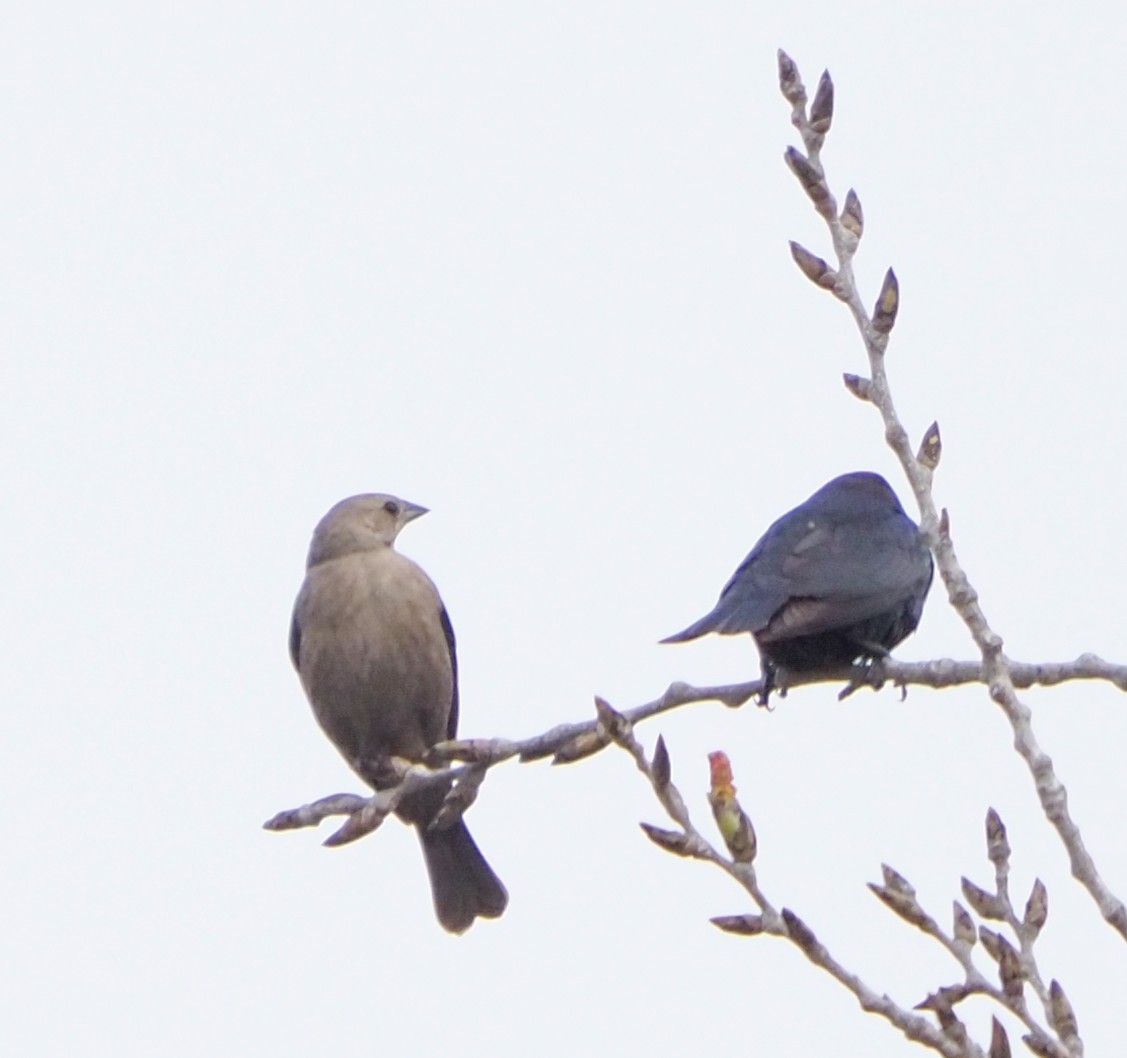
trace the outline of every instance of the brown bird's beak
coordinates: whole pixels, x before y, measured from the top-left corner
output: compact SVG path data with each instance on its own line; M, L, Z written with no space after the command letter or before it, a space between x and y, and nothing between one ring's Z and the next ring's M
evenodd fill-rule
M427 514L429 509L420 505L405 501L401 516L401 524L405 525L423 515Z

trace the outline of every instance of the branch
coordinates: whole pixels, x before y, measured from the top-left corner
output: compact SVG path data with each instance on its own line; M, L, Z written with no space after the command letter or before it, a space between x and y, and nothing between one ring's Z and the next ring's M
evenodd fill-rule
M983 661L971 660L937 659L918 662L903 662L888 658L873 664L870 676L861 680L860 685L878 687L877 679L884 677L898 686L918 685L934 688L989 682L990 670ZM1015 687L1052 686L1075 680L1101 680L1109 682L1121 690L1127 691L1127 665L1109 662L1092 653L1084 653L1072 661L1033 663L1008 660L1011 680Z
M541 734L518 741L503 739L456 740L438 744L431 750L431 761L465 761L488 767L517 756L523 763L551 756L554 764L570 763L600 751L613 741L599 718L582 722L559 725ZM941 659L907 663L886 657L864 666L842 666L796 677L780 670L784 689L829 682L845 682L842 697L861 687L880 689L888 681L899 687L916 686L937 688L988 681L988 669L981 661ZM682 681L673 682L660 697L626 710L621 714L632 725L682 706L716 700L733 709L760 695L763 685L761 678L741 683L700 687ZM1127 665L1109 662L1087 652L1072 661L1035 663L1011 662L1013 679L1017 686L1050 686L1073 680L1104 680L1127 692Z
M1022 917L1018 917L1010 899L1008 883L1010 847L999 815L991 808L986 821L987 852L995 870L995 889L991 894L963 877L962 890L967 903L982 919L999 921L1011 927L1020 947L1015 948L1005 936L980 924L977 928L971 915L959 901L954 902L953 930L949 936L920 905L915 890L905 878L888 866L883 866L884 884L868 886L892 912L941 944L964 970L964 982L939 988L917 1007L934 1011L942 1019L953 1018L955 1005L973 995L985 995L1006 1009L1029 1030L1023 1039L1034 1053L1049 1058L1078 1058L1084 1053L1074 1015L1059 983L1054 981L1049 989L1045 989L1034 953L1034 945L1047 918L1047 894L1043 883L1036 881ZM976 967L971 954L978 940L995 965L1000 984L992 984ZM1029 983L1040 1003L1048 1029L1036 1021L1024 999L1024 984Z
M617 713L604 700L596 698L599 720L614 742L630 754L678 829L666 830L644 823L641 828L656 845L677 855L703 860L721 868L741 885L759 909L759 914L715 917L712 922L724 931L746 935L770 934L790 941L811 961L836 979L854 995L862 1009L883 1017L909 1039L922 1044L950 1058L985 1058L983 1051L966 1038L933 1026L927 1019L896 1004L888 995L880 995L838 962L805 922L791 909L777 910L759 885L753 863L756 842L735 842L723 821L722 812L730 819L734 813L745 819L730 787L718 810L714 772L713 809L734 854L726 857L695 828L682 795L672 781L670 759L663 739L659 737L652 760L635 737L627 714ZM742 834L739 826L731 833Z
M995 891L992 895L963 879L964 896L980 916L1008 923L1019 940L1020 952L1003 936L981 926L977 932L969 912L956 902L952 935L946 934L918 902L915 889L897 871L883 867L884 883L869 888L901 918L941 943L964 969L965 983L939 988L915 1008L935 1014L938 1027L874 990L836 960L804 921L791 909L777 910L760 886L753 863L759 848L752 823L737 800L728 757L722 752L710 754L712 780L709 801L729 855L725 855L694 826L684 799L672 780L672 764L663 738L659 736L652 758L647 757L626 714L616 712L604 699L595 698L599 722L609 738L631 756L678 829L666 830L643 822L642 829L654 844L673 854L712 863L734 878L752 898L760 913L713 917L712 922L724 931L747 936L769 934L787 939L855 996L863 1010L880 1015L910 1039L950 1056L983 1056L983 1051L971 1040L954 1007L973 994L990 997L1021 1022L1028 1031L1023 1040L1034 1053L1050 1058L1080 1058L1083 1050L1072 1009L1058 982L1045 990L1032 949L1047 917L1047 899L1043 884L1036 882L1022 918L1018 918L1008 895L1009 849L1002 821L992 809L987 815L987 853L995 869ZM972 949L977 939L996 964L1000 985L992 984L973 964ZM1027 980L1036 992L1051 1030L1038 1023L1029 1011L1022 992ZM994 1041L1005 1040L1005 1031L995 1018ZM990 1055L998 1054L1002 1043L992 1043Z
M875 405L883 420L886 440L901 462L920 507L922 529L927 535L951 603L968 628L982 656L983 672L991 699L1002 708L1013 729L1015 748L1030 770L1043 811L1057 831L1069 855L1072 873L1090 892L1105 919L1127 940L1127 906L1104 884L1068 810L1066 790L1034 736L1031 710L1018 698L1012 664L1004 653L1002 637L990 627L977 595L956 557L946 510L939 514L932 495L932 478L941 454L938 425L929 428L917 456L896 412L886 374L884 357L899 305L899 286L894 272L889 268L871 317L865 308L856 285L851 263L864 229L860 201L851 189L841 214L828 186L819 153L832 119L832 83L825 73L808 117L805 91L795 64L783 51L779 52L780 89L792 107L792 122L802 136L806 154L789 147L784 157L829 229L837 269L795 243L791 252L804 274L848 305L863 340L871 377L846 376L845 384L854 395Z
M552 756L552 764L572 763L599 752L613 742L599 719L559 725L543 733L520 740L499 738L444 741L432 749L428 759L431 768L401 760L393 762L401 784L408 781L412 790L428 785L454 784L436 825L446 826L465 811L490 768L515 757L524 763ZM906 663L886 657L867 666L846 666L820 673L806 673L784 685L788 688L835 681L846 683L839 695L841 699L865 686L877 690L890 680L897 687L917 686L935 688L987 682L987 669L982 661L942 659ZM393 810L405 791L398 785L372 795L334 794L298 808L281 811L263 825L265 829L279 831L314 826L335 815L354 817L324 843L330 847L348 843L374 831ZM1037 663L1010 662L1011 677L1016 687L1049 686L1072 680L1099 679L1127 691L1127 665L1114 664L1087 652L1072 661ZM631 725L686 705L716 700L733 709L761 695L761 679L742 683L700 687L676 681L658 698L622 713ZM449 762L461 762L474 768L445 768Z
M431 829L444 829L461 816L473 802L487 769L477 763L435 770L394 757L387 764L399 781L371 796L351 794L334 794L297 808L279 812L263 824L264 830L279 831L317 826L327 818L340 815L347 816L346 822L323 843L329 848L353 842L377 829L394 810L405 795L435 786L450 787L437 816L430 824Z

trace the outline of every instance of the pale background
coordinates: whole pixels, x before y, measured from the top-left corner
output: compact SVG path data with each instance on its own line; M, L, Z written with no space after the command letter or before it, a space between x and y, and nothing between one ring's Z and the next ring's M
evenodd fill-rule
M824 156L837 194L856 186L868 221L857 268L869 303L892 263L904 297L888 360L899 407L914 438L938 418L945 442L936 500L950 509L956 546L1012 656L1035 661L1095 650L1123 662L1123 257L1124 17L1112 5L852 4L8 4L0 46L2 404L4 722L0 1050L32 1056L360 1056L441 1051L497 1055L904 1054L912 1049L783 941L722 936L706 918L750 907L720 872L658 852L636 826L665 820L627 756L616 750L568 769L508 764L492 773L469 822L513 896L505 918L451 939L434 924L415 836L396 823L343 851L318 847L329 831L265 834L259 824L277 810L358 785L314 725L285 652L289 614L312 524L343 494L386 489L433 508L400 542L439 583L459 634L465 735L522 737L589 714L596 691L622 708L658 695L671 680L738 681L758 671L749 640L654 645L701 614L767 523L839 471L875 468L909 498L874 411L845 393L839 374L865 368L848 313L789 262L787 238L828 251L820 223L780 157L794 137L776 84L775 48L791 51L811 87L827 64L838 86L837 118ZM963 872L988 884L982 818L992 804L1009 824L1019 900L1038 874L1050 887L1041 968L1066 984L1091 1054L1119 1052L1127 950L1072 881L999 712L982 691L858 694L844 705L824 686L795 693L772 713L702 704L643 726L646 743L665 733L678 782L705 826L708 750L725 748L760 835L760 881L776 904L795 908L842 961L908 1006L956 975L954 964L864 890L887 860L911 878L944 923ZM1026 695L1095 857L1115 891L1127 896L1123 693L1073 685ZM937 589L902 657L971 656L972 645Z

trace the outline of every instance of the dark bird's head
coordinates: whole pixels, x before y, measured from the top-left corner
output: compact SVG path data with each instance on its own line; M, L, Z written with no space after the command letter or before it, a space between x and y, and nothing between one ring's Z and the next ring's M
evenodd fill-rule
M361 494L344 499L332 507L317 525L314 531L307 562L307 568L353 553L391 547L401 529L408 523L426 513L429 509L387 494Z
M810 497L803 506L809 505L825 510L883 510L903 513L903 508L898 498L886 480L878 474L866 471L844 474L830 481Z

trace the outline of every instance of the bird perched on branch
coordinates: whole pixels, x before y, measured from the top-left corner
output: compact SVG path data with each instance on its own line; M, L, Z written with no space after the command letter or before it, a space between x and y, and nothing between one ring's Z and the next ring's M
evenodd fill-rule
M455 737L458 717L457 661L453 628L435 585L419 566L393 549L399 531L428 510L388 494L357 495L337 503L316 526L309 551L306 575L295 604L290 639L290 653L318 723L348 763L368 783L377 789L390 784L385 761L393 756L420 763L434 744ZM466 930L477 917L499 917L507 906L507 892L478 849L461 817L441 830L429 827L443 802L446 788L438 785L404 796L395 812L416 828L424 851L437 917L444 928L457 934Z
M725 634L752 633L761 656L763 687L759 702L765 703L780 669L792 674L809 674L883 657L917 627L933 573L933 559L920 529L906 514L887 481L873 472L856 472L837 477L771 525L727 583L712 611L684 630L661 641L667 643L688 641L710 632Z

